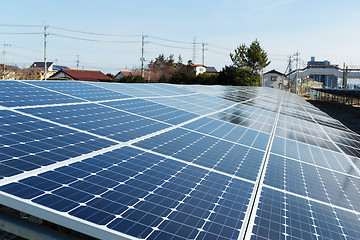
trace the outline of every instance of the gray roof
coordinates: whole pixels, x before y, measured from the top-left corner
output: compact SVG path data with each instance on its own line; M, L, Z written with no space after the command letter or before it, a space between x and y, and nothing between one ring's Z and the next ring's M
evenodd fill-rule
M272 74L270 73L275 74L282 75L283 77L284 74L280 72L275 70L275 69L272 70L265 73L264 74L264 75L268 74Z
M206 67L206 72L209 73L218 73L218 71L214 68L216 67Z
M29 67L31 68L35 67L39 68L43 68L45 65L45 63L43 62L35 62ZM47 68L49 68L53 63L54 62L46 62Z

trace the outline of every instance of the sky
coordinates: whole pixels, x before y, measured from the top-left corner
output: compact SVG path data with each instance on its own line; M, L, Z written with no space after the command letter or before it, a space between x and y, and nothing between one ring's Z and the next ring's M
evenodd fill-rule
M296 53L300 53L300 67L304 67L312 55L318 60L327 60L342 67L344 63L356 67L360 66L359 26L360 20L360 1L354 0L213 0L104 0L100 1L86 0L63 0L59 1L43 0L14 0L1 2L0 29L0 45L1 55L0 62L21 67L29 67L34 61L44 61L44 24L46 27L46 52L47 60L76 69L78 60L79 69L94 70L115 74L122 70L130 70L141 67L142 39L144 35L144 51L145 65L162 53L168 58L172 53L177 61L179 54L185 64L192 59L194 63L201 64L204 51L204 64L220 70L226 65L231 65L230 54L241 44L250 45L256 38L272 63L264 71L275 69L284 73L288 65L288 59Z

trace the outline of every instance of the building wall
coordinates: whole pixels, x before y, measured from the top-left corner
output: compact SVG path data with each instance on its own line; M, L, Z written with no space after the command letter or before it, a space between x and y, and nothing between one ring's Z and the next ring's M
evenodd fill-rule
M309 78L316 80L314 81L322 82L325 87L328 88L337 88L338 83L338 79L336 76L330 75L310 75ZM320 61L315 61L315 57L311 57L311 61L308 61L307 64L309 66L319 66L321 69L321 66L330 66L331 64L328 60Z
M279 89L284 89L283 83L285 85L287 84L286 79L283 75L281 75L274 73L266 73L268 74L264 74L264 86Z
M70 76L63 72L59 72L54 76L52 77L59 78L67 78L72 79Z
M196 75L202 74L206 72L206 68L203 66L196 66Z

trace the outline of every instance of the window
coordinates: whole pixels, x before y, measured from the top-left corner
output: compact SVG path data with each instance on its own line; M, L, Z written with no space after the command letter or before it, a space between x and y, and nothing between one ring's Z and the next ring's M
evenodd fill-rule
M277 79L277 77L275 76L271 76L271 81L276 81Z

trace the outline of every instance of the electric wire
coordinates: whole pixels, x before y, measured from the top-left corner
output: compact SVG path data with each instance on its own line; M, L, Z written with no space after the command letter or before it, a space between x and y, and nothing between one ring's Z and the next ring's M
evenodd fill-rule
M43 25L26 25L12 24L0 24L1 27L43 27Z
M186 47L172 46L170 45L162 44L150 41L146 42L154 45L156 45L166 47L180 49L192 49L194 48Z
M181 41L177 40L173 40L164 38L158 37L152 35L148 35L148 37L160 40L171 42L175 43L190 44L194 44L194 42ZM200 44L202 43L195 42L196 45Z
M44 34L41 32L0 32L0 34L5 35L35 35Z
M94 39L84 38L70 36L54 33L50 33L50 35L66 38L71 39L86 41L93 42L98 42L115 43L141 43L141 41L119 41L103 40Z
M50 25L49 27L55 29L62 30L66 31L79 33L91 35L103 36L120 37L140 37L143 35L127 35L115 34L103 33L99 33L83 31L76 30L60 27Z

